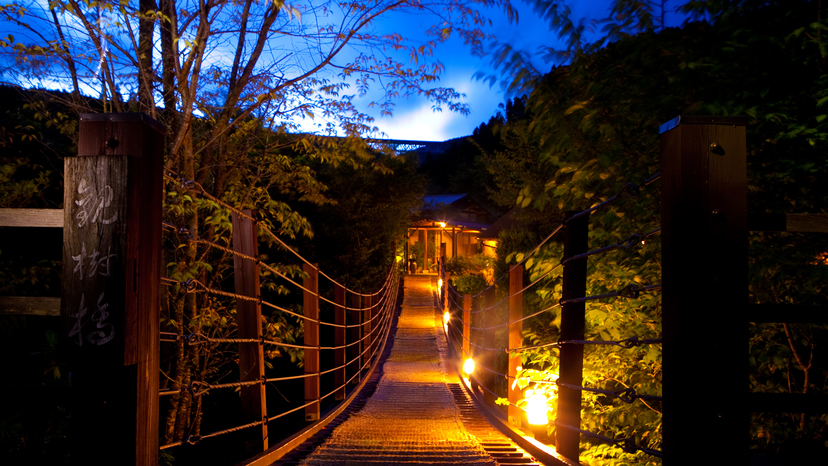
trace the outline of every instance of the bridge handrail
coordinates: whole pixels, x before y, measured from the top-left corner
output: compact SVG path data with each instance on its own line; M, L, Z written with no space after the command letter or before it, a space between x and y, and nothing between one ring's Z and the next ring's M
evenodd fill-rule
M511 287L506 297L493 304L489 304L488 299L486 305L474 310L460 306L455 297L460 295L449 282L444 285L444 298L447 311L446 334L455 347L459 346L464 358L471 357L472 347L485 352L505 352L510 355L509 373L499 372L484 362L476 361L475 366L494 376L505 378L513 388L509 390L510 417L514 414L511 410L519 409L515 404L518 400L513 398L514 384L520 380L541 385L555 385L572 390L596 393L630 403L640 400L644 403L648 401L662 401L661 396L638 394L630 386L614 391L563 382L560 378L556 380L536 380L525 377L519 377L513 365L514 356L521 352L553 347L560 348L567 345L611 345L630 348L645 344L658 344L662 342L661 338L640 339L636 336L614 341L570 339L528 346L497 348L488 347L475 343L471 337L466 337L464 331L489 332L504 328L511 330L522 327L524 321L534 318L563 305L610 298L637 298L640 293L661 290L661 284L642 284L632 283L614 291L596 295L562 298L555 303L525 316L515 317L510 316L505 322L493 325L471 325L471 315L490 311L515 298L521 300L524 293L536 286L543 287L552 273L574 261L620 249L630 249L662 231L659 227L642 233L634 233L622 241L584 252L563 257L557 264L543 273L526 286L520 285L516 290ZM547 243L574 220L583 217L618 200L638 195L641 191L635 183L626 183L615 195L584 210L570 215L543 240L517 261L516 267L522 267ZM629 447L661 458L661 452L645 447L634 446L634 442ZM499 396L474 375L470 375L477 385L494 397ZM464 300L479 297L487 292L493 293L496 282L477 294L464 296ZM660 173L647 178L640 186L645 188L660 178ZM629 445L629 439L614 441L610 438L593 434L619 447L622 441ZM459 312L463 313L462 330L455 324ZM506 277L505 273L498 281Z

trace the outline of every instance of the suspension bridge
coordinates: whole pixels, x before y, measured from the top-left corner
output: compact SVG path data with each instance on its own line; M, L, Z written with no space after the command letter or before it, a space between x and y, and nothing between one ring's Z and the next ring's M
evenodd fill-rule
M800 306L770 309L747 305L747 227L825 233L825 216L784 216L785 222L747 217L744 118L682 117L662 127L662 167L586 210L571 212L539 245L518 256L507 273L478 294L462 293L452 286L442 258L438 275L402 274L403 266L391 263L381 289L367 293L347 288L289 246L263 218L210 195L199 183L162 167L163 129L143 115L84 115L80 124L79 156L65 159L65 209L21 220L14 212L0 212L1 225L62 227L64 231L64 288L59 302L73 363L73 428L77 436L73 453L87 464L156 465L166 454L184 462L193 451L215 452L214 464L535 464L576 465L585 442L623 450L643 462L667 458L671 464L695 464L699 433L720 441L705 445L704 454L723 464L744 462L743 433L748 413L760 409L795 411L803 402L795 396L745 396L743 367L743 331L747 321L813 319L820 311ZM661 221L612 244L589 248L589 219L611 207L622 209L627 199L655 195L662 208ZM660 277L619 284L616 289L589 285L588 265L610 253L643 257L642 248L660 252ZM583 372L593 358L642 361L651 348L663 348L663 372L651 383L600 384ZM162 192L202 201L229 236L201 235L161 218ZM628 404L657 413L661 434L634 432L622 424L585 425L581 414L599 404ZM647 320L649 330L634 335L596 335L587 327L586 306L596 303L634 310L625 314ZM218 279L181 270L175 276L162 276L162 240L177 250L191 248L233 278ZM539 319L560 329L554 339L526 339L523 325ZM699 335L693 295L703 290L707 314L716 322ZM699 389L693 365L699 359L717 362L706 369L716 389ZM531 355L555 350L556 371L540 371ZM276 355L302 359L302 367L277 363ZM828 407L824 397L808 397L820 409Z

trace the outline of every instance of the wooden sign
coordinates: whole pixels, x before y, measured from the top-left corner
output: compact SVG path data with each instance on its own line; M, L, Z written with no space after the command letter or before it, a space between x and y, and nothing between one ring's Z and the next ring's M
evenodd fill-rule
M163 128L144 114L82 114L79 128L79 155L65 159L63 281L61 311L71 360L73 440L73 460L89 464L157 464L160 256L163 146Z

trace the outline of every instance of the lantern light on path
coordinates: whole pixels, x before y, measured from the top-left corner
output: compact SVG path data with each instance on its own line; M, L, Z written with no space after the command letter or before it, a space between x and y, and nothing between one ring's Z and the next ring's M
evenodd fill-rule
M536 425L544 425L548 423L547 411L549 410L546 396L542 391L529 389L525 392L527 402L525 411L526 411L529 424Z
M474 372L475 366L474 360L472 358L468 358L464 361L463 368L463 373L467 375L471 375Z

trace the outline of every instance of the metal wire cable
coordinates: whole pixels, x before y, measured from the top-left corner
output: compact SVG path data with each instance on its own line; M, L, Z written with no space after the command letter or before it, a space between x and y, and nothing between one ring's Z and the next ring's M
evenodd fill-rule
M288 310L264 300L260 303L263 305L271 308L288 314L305 320L311 322L316 323L320 323L320 320L311 318L295 312Z
M207 192L205 188L199 183L193 180L189 180L178 174L169 168L164 169L171 174L164 173L164 177L176 182L180 182L182 187L189 188L194 187L204 196L243 218L250 220L260 227L263 232L274 240L282 247L291 253L304 263L313 267L314 265L289 246L265 225L260 222L255 218L246 214L241 210L214 196ZM323 272L319 270L319 274L336 284L343 287L350 293L362 296L373 296L380 293L367 294L359 293L345 287L334 280Z
M508 300L513 297L519 295L523 293L527 290L541 281L558 268L562 266L564 262L560 262L545 273L519 291L512 294L507 295L504 299L490 306L478 310L468 311L473 314L487 311L495 308L501 305Z
M260 258L252 256L233 250L233 249L219 244L205 239L191 237L186 240L191 243L201 244L210 247L208 248L218 249L226 253L228 253L238 257L240 257L255 263L260 263Z
M463 306L462 306L458 303L456 301L451 295L450 293L448 296L447 296L450 302L453 303L456 308L459 309L463 310ZM465 310L464 311L465 313Z
M662 228L658 228L643 234L635 233L626 239L616 244L572 256L562 260L562 265L572 260L582 259L590 256L610 251L619 248L628 249L638 244L642 241L656 234L660 234Z
M528 253L524 255L523 259L517 262L517 266L525 262L558 233L562 230L565 225L564 223L561 223L545 238Z
M564 225L565 224L561 223L543 240L537 245L519 261L515 264L518 265L522 264L525 262L536 252L550 240L560 231L563 229ZM499 282L508 276L508 273L503 273L493 284L488 286L482 291L472 296L473 297L477 297L483 294L487 290L495 286Z
M277 270L268 264L259 261L259 265L264 268L297 287L315 297L320 298L320 293L312 291L306 288Z
M470 340L465 338L465 336L462 336L462 339L469 342L470 345L475 347L479 349L494 352L502 352L505 350L502 348L493 348L482 346L476 344ZM457 332L462 335L461 329L460 331L452 321L457 319L451 319L449 323L453 327L454 327ZM476 327L469 327L473 329ZM462 325L465 326L465 324Z
M662 458L662 452L657 450L647 448L636 445L634 438L627 438L615 439L580 429L576 427L555 421L555 425L600 440L611 444L624 450L625 452L635 454L638 450L655 457Z
M366 345L366 349L356 357L337 367L321 372L293 376L257 379L257 380L213 384L203 381L191 381L186 389L194 396L200 396L214 389L229 388L235 388L279 381L307 378L326 374L339 369L343 369L366 354L370 349L371 345ZM208 341L222 343L262 343L281 344L281 342L270 341L263 339L212 338L199 334L191 334ZM383 333L386 340L390 327L387 311L380 314L386 317L381 326L376 326L377 334ZM224 430L216 433L200 437L203 439L253 426L249 424L244 426ZM374 329L359 341L338 348L344 348L363 341L374 336ZM183 392L184 388L180 390L167 391L159 393L159 397ZM366 361L366 365L370 365L378 350L379 344ZM302 346L306 349L328 349L326 348ZM289 345L295 347L300 347L296 345ZM326 398L321 396L320 400Z
M644 292L657 290L661 288L662 284L648 285L641 287L635 284L630 284L617 291L600 295L587 296L579 298L563 299L559 300L561 304L576 303L607 298L615 297L630 298L634 299L639 297L639 293Z
M553 342L545 344L528 346L509 349L509 352L523 351L548 347L558 347L565 344L598 345L613 345L628 349L639 346L643 344L653 344L662 343L662 339L639 339L636 335L627 339L615 341L581 340L565 340Z
M619 199L635 197L640 193L640 188L648 186L652 183L660 178L660 173L657 173L644 181L641 186L639 186L631 182L626 182L617 193L606 200L576 214L564 220L564 223L568 223L573 220L582 216L587 215Z
M182 284L179 281L171 278L162 276L161 278L160 276L161 283L162 285L169 286L176 286Z
M617 390L610 390L602 389L580 386L563 382L556 380L555 384L559 386L565 387L573 390L593 392L616 398L626 403L632 403L637 399L641 399L649 401L662 401L662 397L650 395L641 395L636 393L635 389L630 387Z

